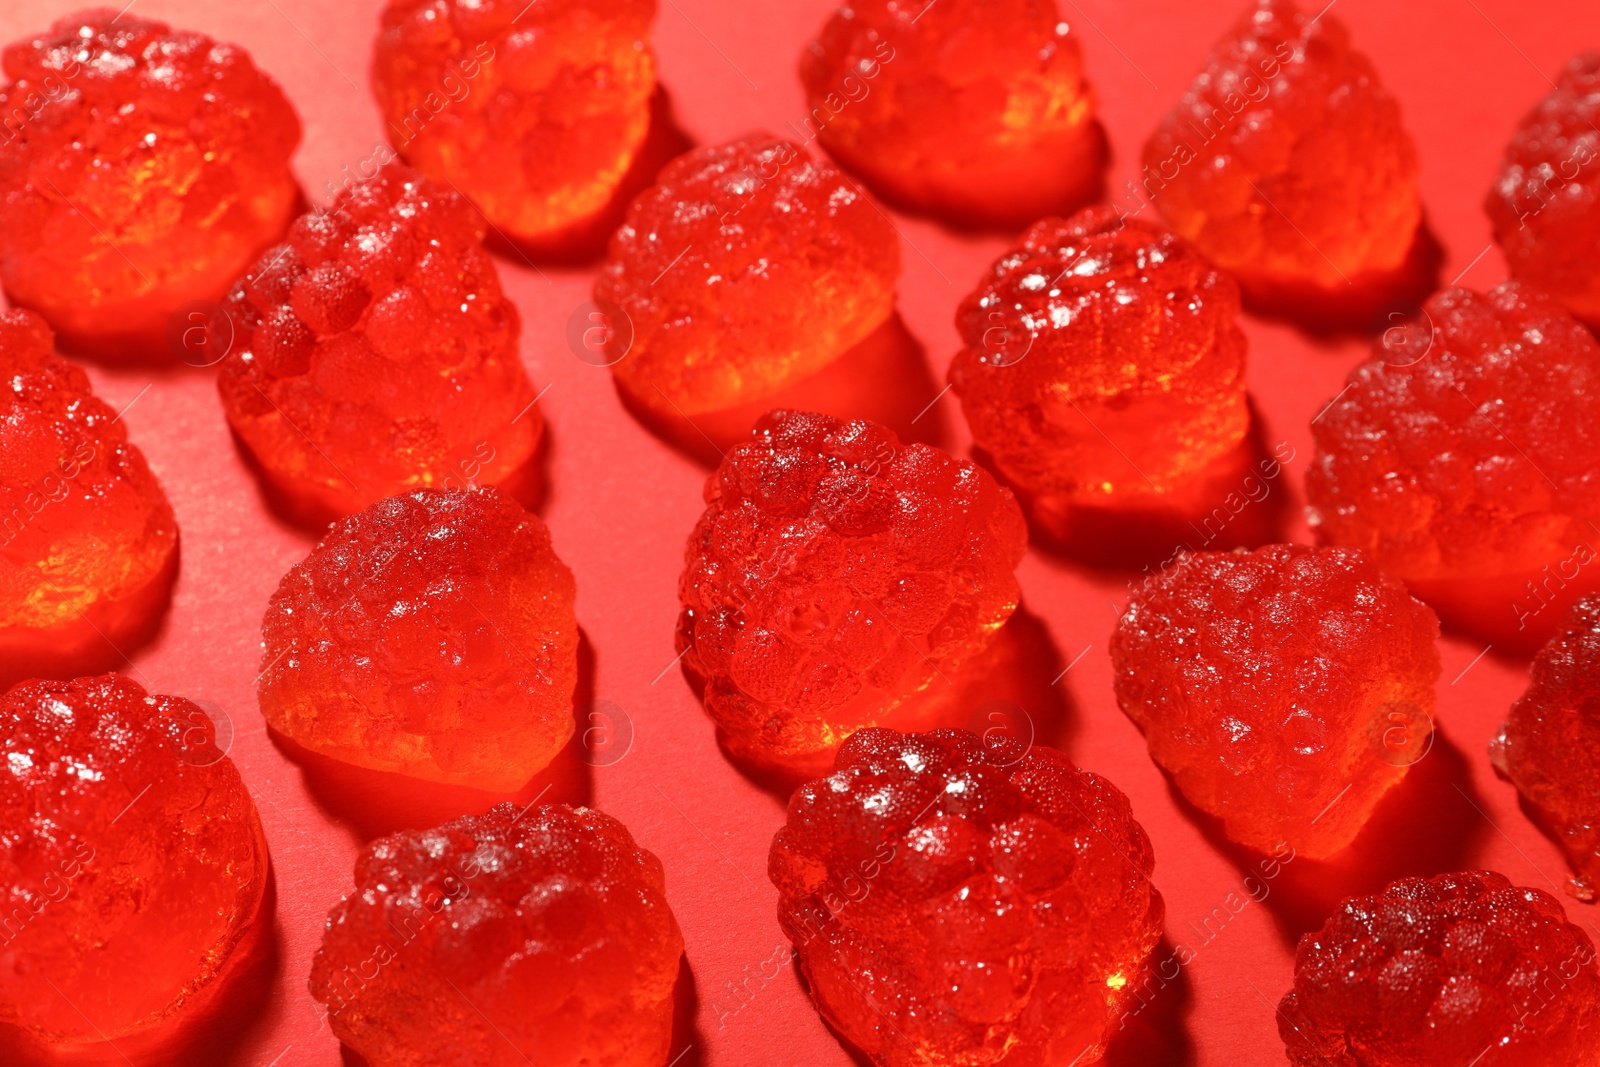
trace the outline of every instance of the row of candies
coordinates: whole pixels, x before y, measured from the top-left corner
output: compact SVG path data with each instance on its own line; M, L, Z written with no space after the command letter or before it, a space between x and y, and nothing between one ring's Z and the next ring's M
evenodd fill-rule
M431 779L515 789L567 742L576 662L571 580L539 522L494 490L397 492L441 483L460 452L497 426L483 482L499 481L531 456L540 431L515 347L518 320L478 242L490 227L534 247L607 200L642 140L652 75L644 46L620 49L633 94L615 122L559 118L614 114L548 52L538 32L581 52L612 31L643 40L628 11L570 4L550 26L520 28L509 9L392 4L380 42L379 97L441 81L400 110L397 138L426 177L392 164L295 224L225 295L224 407L271 482L344 521L285 580L264 621L263 712L282 734L339 759ZM681 643L730 756L802 776L840 767L827 786L804 786L773 854L783 919L826 1015L884 1063L1003 1044L1098 1049L1160 929L1147 844L1116 789L1041 749L860 731L862 726L948 722L920 696L935 675L973 667L1016 605L1023 513L986 471L868 424L777 412L713 476L682 584ZM1044 532L1066 536L1087 511L1202 505L1236 474L1248 431L1238 295L1314 303L1351 276L1383 292L1418 244L1414 163L1395 108L1335 23L1268 2L1242 24L1153 144L1144 186L1183 237L1104 208L1034 226L960 312L968 347L951 370L977 436ZM1136 595L1117 637L1119 696L1184 792L1245 844L1325 855L1347 844L1407 764L1371 741L1373 724L1428 722L1437 622L1361 551L1272 546L1248 557L1183 556ZM1389 336L1319 421L1311 494L1327 540L1357 546L1467 621L1496 625L1462 594L1541 566L1544 592L1564 591L1586 484L1592 338L1548 299L1513 283L1485 297L1454 291L1429 302L1426 335ZM644 406L695 415L761 397L836 358L889 315L899 256L891 228L850 179L791 143L758 137L685 155L634 203L595 293L633 323L617 382ZM381 1064L442 1039L495 1045L470 1012L447 1007L436 967L386 968L403 950L362 909L400 909L402 930L468 898L481 850L508 841L499 893L514 902L542 880L592 873L597 941L565 943L521 904L497 945L468 969L475 993L525 1012L531 977L507 978L501 949L550 940L537 965L569 967L554 987L635 991L637 1032L589 992L528 1021L528 1042L617 1043L640 1062L660 1061L678 936L659 894L659 871L611 821L559 833L560 808L532 820L470 821L373 845L357 873L364 892L336 909L314 983L341 1036ZM271 216L271 191L230 201L226 178L158 161L183 128L128 136L190 107L188 132L241 113L273 115L271 87L237 50L149 23L78 20L28 46L68 109L29 105L17 152L120 144L140 166L132 190L78 185L69 159L26 169L40 248L86 270L81 200L127 211L87 276L76 301L32 301L77 346L145 344L189 283L136 253L162 283L94 310L127 267L125 243L231 218L244 199ZM5 320L19 418L36 420L37 479L13 537L81 537L21 603L58 652L134 618L174 561L172 513L136 450L35 318ZM1383 897L1446 914L1422 938L1340 929L1380 942L1354 980L1318 1001L1316 943L1287 1037L1356 1026L1401 982L1417 1018L1466 1014L1394 1039L1437 1043L1483 1032L1561 1061L1595 1002L1591 948L1559 1013L1523 1024L1544 977L1588 943L1551 899L1476 875L1392 886ZM931 43L964 36L929 10L839 13L803 67L824 144L892 198L959 218L1004 150L886 169L846 135L875 116L914 131L942 92ZM30 789L95 781L163 702L106 679L16 691L12 773ZM186 994L129 1006L121 983L104 986L128 1033L172 1016L222 965L259 906L264 855L255 818L222 817L237 904L212 928L162 942ZM1080 196L1094 131L1071 36L1022 4L1048 48L1011 25L998 38L1030 41L1048 75L1026 162L1070 143L1047 169ZM1536 793L1556 759L1594 751L1572 740L1571 677L1558 677L1542 697L1570 735L1523 744L1525 792L1568 817L1575 865L1586 867L1581 762L1563 764L1570 786ZM525 152L562 131L632 143L594 179L496 191L473 180L518 182L571 152ZM1577 173L1546 165L1506 195L1545 191L1515 233L1568 214L1514 263L1539 264L1571 233ZM1283 203L1345 148L1393 132L1362 196ZM1513 149L1580 157L1585 142L1539 125L1585 105L1581 62ZM54 816L34 825L57 886L91 871L95 845ZM1266 129L1285 167L1253 176L1189 163L1224 133L1235 159ZM1104 929L1064 932L1042 919L989 931L967 903L977 878L1005 914L1093 914ZM615 921L665 953L637 970L583 969ZM115 961L56 926L94 980L126 972L171 926L145 928ZM583 860L564 832L642 870L644 913L610 910L617 866ZM881 827L886 784L905 773L930 803ZM520 93L538 105L537 133L488 137L471 125L509 118ZM297 126L284 104L281 166L238 169L239 189L283 173ZM1540 663L1582 663L1584 615ZM1260 206L1229 216L1242 194L1240 177L1301 236L1292 241ZM411 1031L387 1008L418 995L437 1012ZM480 950L451 923L432 963ZM149 93L151 111L78 104L103 90L111 100ZM1077 844L1086 825L1120 846L1094 862ZM947 136L913 136L895 150L958 153ZM26 918L56 899L12 878ZM46 1038L84 1037L58 1003ZM1462 956L1453 923L1494 947ZM452 847L464 858L452 876L429 864ZM102 795L65 806L113 816ZM824 92L845 53L841 100ZM1296 243L1326 216L1326 243ZM1471 998L1504 984L1522 999ZM269 103L228 110L230 92ZM471 148L523 155L482 163Z

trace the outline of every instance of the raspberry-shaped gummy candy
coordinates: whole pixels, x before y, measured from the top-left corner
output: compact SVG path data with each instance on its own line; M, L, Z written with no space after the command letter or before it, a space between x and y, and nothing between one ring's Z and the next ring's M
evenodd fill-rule
M1600 970L1589 934L1568 921L1559 901L1538 889L1514 887L1503 875L1491 871L1471 871L1395 881L1376 895L1346 899L1320 930L1302 935L1296 952L1294 986L1279 1003L1278 1028L1293 1067L1593 1067L1600 1062Z
M0 376L8 386L0 392L0 676L22 677L77 665L140 626L159 604L171 575L178 535L172 508L139 450L127 440L126 423L92 392L85 371L53 354L50 329L30 311L0 312Z
M748 440L731 449L705 486L706 509L690 537L680 589L679 643L689 670L704 682L704 702L729 753L750 764L810 775L825 773L840 742L863 726L897 723L896 712L916 706L913 697L933 686L949 686L951 674L985 647L1017 607L1020 592L1013 572L1026 547L1026 528L1013 496L982 469L926 444L904 445L885 427L861 420L847 422L811 413L775 411L759 419Z
M0 934L0 1020L47 1044L81 1046L179 1025L247 949L268 882L268 853L255 807L233 764L217 746L211 722L202 709L179 697L152 695L125 677L107 675L65 682L33 680L14 687L0 702L0 905L6 918Z
M801 57L800 72L811 110L806 125L834 157L889 199L958 221L1020 226L1052 212L1070 210L1095 195L1104 161L1103 135L1094 121L1094 98L1083 76L1081 51L1053 0L941 0L936 4L908 4L894 0L868 0L839 7Z
M0 137L0 280L13 303L38 311L72 344L115 356L131 348L142 354L165 348L169 316L188 301L217 299L263 247L281 236L299 194L288 161L300 138L299 120L279 88L236 46L108 8L60 19L47 33L5 48L2 65L11 84L0 87L0 113L8 118Z
M608 353L618 382L633 399L657 412L684 416L729 408L766 397L835 360L890 317L900 265L898 233L868 195L827 162L812 159L793 143L766 135L754 135L728 144L694 149L671 163L629 209L595 285L596 301L621 308L632 329L608 331Z
M1245 385L1246 340L1237 323L1240 299L1237 286L1180 239L1155 224L1120 217L1103 206L1032 226L961 305L955 318L965 346L955 357L949 373L976 441L1024 494L1039 523L1060 536L1074 504L1117 506L1171 498L1240 444L1250 425Z
M1136 588L1111 640L1118 703L1144 733L1152 756L1194 806L1220 819L1229 838L1266 853L1287 847L1316 859L1331 855L1351 843L1381 798L1428 749L1439 670L1435 614L1357 550L1279 544L1250 551L1186 553Z
M989 743L962 729L913 734L871 728L854 734L840 749L834 774L803 784L789 801L787 822L773 840L768 871L779 892L779 924L795 948L819 1010L836 1029L883 1067L1092 1063L1099 1059L1161 933L1163 900L1151 881L1154 853L1125 796L1109 781L1076 768L1058 751L997 739Z
M578 638L572 573L555 554L545 525L498 490L421 490L387 499L335 524L307 558L286 573L263 618L263 666L258 690L261 709L271 727L304 747L355 765L494 791L514 791L549 763L571 736Z
M338 195L330 207L305 214L291 226L288 242L269 251L232 289L225 304L237 335L218 382L230 423L272 481L314 510L347 514L385 497L414 488L496 483L520 468L535 449L543 427L519 353L520 316L502 289L494 262L481 246L482 220L461 195L426 180L403 164L393 163Z
M1564 70L1555 89L1526 116L1507 147L1498 178L1485 204L1512 275L1536 285L1589 323L1600 325L1600 280L1594 269L1594 249L1600 246L1600 136L1600 52L1578 55Z
M1254 295L1341 293L1404 268L1421 222L1416 152L1393 97L1381 86L1369 59L1351 47L1348 33L1333 13L1302 10L1294 0L1257 0L1216 48L1188 92L1152 135L1144 149L1142 183L1165 219Z
M481 816L460 818L436 828L387 836L370 844L356 860L355 891L330 911L322 945L313 959L310 983L313 996L327 1006L332 1031L374 1067L527 1067L659 1067L667 1062L683 938L664 894L663 866L616 819L591 809L552 804L525 811L504 803Z
M1531 683L1523 696L1514 703L1499 737L1491 746L1491 759L1558 837L1576 873L1568 889L1581 900L1593 901L1600 878L1600 595L1591 595L1578 602L1567 616L1560 631L1538 652L1530 667Z
M372 71L373 85L393 142L408 161L433 180L454 185L481 208L495 228L513 239L553 247L609 205L646 139L657 72L648 37L656 6L652 0L391 0L383 11Z
M1595 477L1595 457L1600 455L1600 347L1589 332L1552 300L1513 280L1483 295L1458 288L1431 297L1415 327L1385 331L1370 360L1353 369L1346 387L1312 423L1317 451L1306 480L1312 522L1324 542L1361 547L1452 620L1524 644L1530 635L1549 636L1562 613L1550 605L1600 584L1593 545L1600 512L1600 480Z

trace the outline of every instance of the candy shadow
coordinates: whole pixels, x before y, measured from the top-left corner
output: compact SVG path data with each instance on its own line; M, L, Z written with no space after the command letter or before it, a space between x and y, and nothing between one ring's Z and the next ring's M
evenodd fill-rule
M1566 617L1576 601L1600 589L1600 566L1593 562L1574 570L1572 580L1565 579L1558 571L1574 561L1568 560L1511 576L1489 579L1444 579L1407 581L1408 590L1435 610L1445 632L1468 640L1489 643L1497 657L1520 667L1561 630Z
M1167 936L1163 935L1151 957L1149 968L1127 1000L1117 1030L1111 1039L1103 1062L1104 1067L1191 1067L1195 1062L1195 1046L1188 1032L1187 1019L1192 1007L1193 991L1186 967L1180 965L1180 957Z
M705 1038L698 1024L699 1001L695 979L686 952L680 962L680 968L674 991L674 1016L668 1063L673 1067L704 1067Z
M941 445L947 432L943 410L936 402L940 392L928 367L925 351L896 310L880 327L827 366L772 395L735 408L690 416L660 413L637 400L617 383L617 393L625 408L654 435L681 454L708 468L715 468L728 450L746 439L755 420L769 411L783 409L812 411L844 419L865 418L889 427L904 441Z
M500 793L418 779L405 775L356 766L307 749L269 726L268 735L283 754L298 766L309 793L324 813L350 827L364 842L404 830L427 829L465 815L479 815L498 804L510 802L520 808L536 803L592 804L592 770L583 756L581 739L588 723L580 720L580 712L594 701L595 653L587 635L580 629L578 682L573 697L574 737L548 766L515 792Z
M611 236L623 222L628 208L637 196L652 185L660 171L668 162L693 148L695 142L677 123L669 93L659 86L650 101L650 127L635 159L608 203L595 214L560 231L534 240L516 239L490 224L484 247L504 257L533 267L538 263L578 266L592 264L604 255Z
M270 867L259 914L226 962L222 974L187 1005L176 1022L142 1034L117 1038L114 1042L80 1046L69 1052L44 1048L13 1027L0 1027L0 1062L10 1067L146 1067L190 1067L195 1064L221 1065L243 1060L239 1050L268 1023L261 1008L269 1000L282 964L282 936L276 917L277 886L274 868Z

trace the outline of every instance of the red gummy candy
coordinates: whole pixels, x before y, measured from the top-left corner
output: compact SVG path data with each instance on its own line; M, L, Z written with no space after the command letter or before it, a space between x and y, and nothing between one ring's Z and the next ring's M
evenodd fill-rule
M1317 451L1306 480L1311 522L1323 542L1361 547L1450 619L1509 641L1552 631L1562 612L1554 604L1600 584L1592 543L1600 513L1600 482L1593 470L1600 451L1600 344L1554 301L1513 280L1485 294L1454 288L1429 298L1422 318L1410 327L1387 330L1375 345L1374 357L1352 371L1346 387L1312 422Z
M1593 901L1600 878L1600 773L1600 596L1592 595L1578 602L1563 622L1562 628L1532 661L1530 687L1511 707L1510 715L1489 753L1497 768L1515 784L1520 794L1557 836L1576 874L1567 889L1580 900Z
M657 74L648 36L657 6L651 0L391 0L384 9L372 67L373 87L394 143L410 163L433 180L453 185L481 208L497 232L527 242L558 241L563 233L600 213L612 200L646 138Z
M10 300L40 312L71 344L111 355L164 348L169 316L189 300L216 300L265 245L278 238L291 216L299 192L288 162L301 136L298 118L280 90L239 47L112 9L97 9L59 20L48 33L5 48L2 65L12 84L0 88L0 113L9 118L0 134L0 275Z
M219 387L229 421L272 481L314 511L344 515L394 494L428 486L457 488L503 481L525 463L537 447L543 425L519 354L520 316L502 289L494 262L481 247L481 219L461 195L435 185L402 164L394 163L337 196L330 207L301 216L291 228L288 242L269 251L232 289L225 305L237 337L221 369Z
M836 11L801 56L800 75L808 96L807 130L837 159L887 198L957 220L1019 227L1049 213L1070 210L1094 196L1104 160L1103 135L1095 123L1093 95L1083 76L1080 48L1053 0L958 0L909 4L896 0L854 0Z
M1245 386L1246 341L1238 325L1238 287L1180 239L1154 224L1120 217L1113 208L1100 207L1033 225L962 303L955 319L966 346L954 357L949 374L977 443L1024 496L1037 520L1054 534L1063 534L1073 505L1127 506L1172 498L1241 443L1250 421Z
M308 557L286 573L263 618L263 670L257 687L261 709L271 727L309 749L359 766L492 791L514 791L549 763L571 736L578 638L572 573L554 553L545 524L498 491L420 490L385 500L336 523Z
M886 215L830 163L814 160L794 144L761 133L723 145L697 148L676 159L630 207L625 224L615 234L594 290L596 302L621 308L631 328L608 332L608 352L617 381L631 398L658 413L688 416L728 408L767 397L832 362L890 317L900 265L898 236Z
M171 506L139 450L127 441L126 426L112 409L93 395L84 370L53 354L51 331L39 317L25 310L0 313L0 374L10 387L0 391L0 674L15 679L78 663L140 625L165 593L175 559L178 532Z
M1142 184L1168 223L1253 293L1269 296L1281 291L1343 292L1367 276L1395 273L1405 265L1421 221L1415 146L1401 123L1397 102L1380 83L1369 59L1351 47L1348 33L1333 13L1302 10L1293 0L1258 0L1219 44L1191 88L1149 139L1144 150Z
M1346 899L1320 930L1301 936L1296 955L1294 986L1279 1005L1278 1026L1293 1067L1591 1067L1600 1062L1600 969L1592 940L1579 926L1569 923L1559 901L1538 889L1514 887L1502 874L1482 870L1401 879L1376 895Z
M199 707L180 697L152 695L125 677L107 675L68 682L32 680L0 697L0 866L0 1020L47 1044L80 1046L148 1033L193 1016L233 959L240 958L260 911L268 879L268 853L255 807L234 766L217 746L212 722Z
M1594 268L1594 249L1600 246L1600 154L1594 134L1600 115L1600 53L1590 52L1574 58L1564 70L1556 87L1524 119L1506 149L1499 176L1484 202L1512 275L1529 282L1556 298L1577 316L1600 326L1600 280Z
M1185 553L1136 588L1111 640L1118 702L1144 733L1152 755L1193 805L1222 820L1227 837L1265 853L1287 849L1319 859L1351 843L1381 798L1428 749L1439 670L1435 614L1357 550L1279 544L1253 551Z
M1149 878L1155 862L1149 840L1120 790L1101 777L1076 769L1059 751L1006 740L984 741L962 729L913 734L869 728L856 733L840 748L835 773L801 786L789 801L787 822L773 840L768 873L779 890L779 924L796 949L819 1011L843 1035L883 1067L1066 1064L1098 1062L1161 934L1163 900Z
M659 1067L667 1061L683 939L665 896L662 866L616 819L591 809L549 805L526 811L504 803L481 815L379 839L364 849L355 866L355 891L333 908L311 970L311 994L326 1006L332 1031L374 1067L528 1067Z
M982 469L925 444L902 445L893 432L874 423L777 410L759 419L748 441L732 448L705 486L707 508L690 537L679 592L683 606L678 639L689 671L704 682L704 702L725 748L742 762L804 774L825 773L839 744L854 731L914 713L916 694L949 684L952 673L982 650L1017 607L1019 591L1013 572L1026 547L1026 529L1013 496Z

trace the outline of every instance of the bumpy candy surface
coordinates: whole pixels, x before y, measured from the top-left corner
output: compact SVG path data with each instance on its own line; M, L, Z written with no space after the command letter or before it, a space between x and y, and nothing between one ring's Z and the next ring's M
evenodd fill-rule
M387 836L370 844L356 860L355 891L330 912L322 945L312 961L311 994L327 1006L332 1031L375 1067L658 1067L668 1061L675 987L684 941L664 895L663 867L616 819L592 809L550 805L524 811L505 803L480 816L460 818L436 828Z
M720 741L735 756L750 763L808 774L826 773L838 744L858 728L897 721L895 715L921 691L950 686L951 673L985 647L1017 607L1019 591L1013 572L1027 545L1024 521L1012 495L982 469L925 444L904 445L886 428L861 420L847 422L811 413L776 411L763 417L706 482L706 510L690 536L680 590L679 644L690 672L703 680L705 707L718 724Z
M497 229L512 238L539 243L599 213L611 200L646 138L657 71L648 42L655 0L392 0L384 10L372 68L374 89L392 141L408 161L435 181L452 183L479 206Z
M1073 502L1114 506L1169 496L1241 443L1250 425L1244 379L1247 344L1238 324L1239 289L1182 240L1160 227L1100 207L1033 225L961 305L955 317L965 345L952 362L950 377L977 442L1046 519Z
M53 354L51 331L36 314L14 311L0 314L0 373L7 387L0 391L0 671L35 673L46 656L71 655L75 648L104 646L100 631L115 640L155 598L176 549L178 531L170 504L138 449L127 441L126 425L109 406L93 396L84 370Z
M1514 705L1498 739L1491 745L1491 758L1557 836L1576 874L1568 889L1581 900L1593 901L1600 878L1600 596L1592 595L1580 601L1567 616L1560 631L1532 660L1530 687Z
M613 237L608 258L595 285L596 302L621 307L631 323L631 346L616 352L622 333L613 331L608 351L618 383L638 402L664 413L695 415L761 399L832 362L890 316L900 263L898 234L867 194L827 162L813 159L791 142L754 134L728 144L693 149L666 167L654 185L631 204L626 221Z
M1136 589L1111 641L1116 693L1123 709L1143 730L1152 755L1193 805L1221 819L1228 837L1265 853L1288 848L1321 859L1351 843L1380 799L1428 749L1439 669L1436 645L1439 629L1435 615L1358 550L1271 544L1255 551L1185 553Z
M125 677L106 675L67 682L33 680L12 688L0 701L0 898L6 920L0 931L0 1019L49 1044L89 1044L151 1030L184 1017L217 979L258 916L268 879L268 854L255 807L233 764L217 746L211 722L203 710L183 698L152 695Z
M481 246L482 219L460 195L423 178L403 164L392 163L338 195L330 207L303 215L292 225L287 243L270 250L235 284L224 303L236 335L218 382L230 422L274 483L317 508L345 515L385 497L414 488L496 483L520 467L536 448L543 425L519 354L520 316L501 286L494 262Z
M1319 931L1302 935L1296 954L1294 988L1279 1003L1278 1024L1291 1065L1301 1067L1589 1067L1600 1062L1600 967L1590 935L1568 920L1558 900L1537 889L1514 887L1503 875L1490 871L1470 871L1397 880L1377 895L1347 899Z
M236 46L112 9L96 9L58 21L48 32L5 48L2 65L10 84L0 88L0 113L8 118L0 132L0 280L13 303L39 311L65 339L107 354L165 348L168 317L187 301L217 299L251 260L284 231L298 194L288 161L301 136L298 119L280 89Z
M1142 183L1170 225L1250 290L1342 290L1370 275L1396 271L1404 264L1421 220L1415 147L1401 123L1397 102L1380 84L1370 61L1353 47L1336 14L1303 9L1292 0L1258 0L1218 45L1195 82L1145 145Z
M270 726L307 748L364 767L489 790L514 791L550 762L571 735L578 638L572 573L554 553L545 524L496 489L422 490L384 500L335 524L321 543L283 578L263 620L263 672L258 686L260 706Z
M857 733L839 750L835 773L800 786L789 802L787 822L773 840L768 873L779 890L779 924L795 946L818 1008L829 1022L882 1067L937 1067L976 1064L1029 1067L1098 1061L1161 933L1163 901L1149 878L1155 862L1150 843L1121 791L1104 779L1076 768L1058 751L994 737L989 743L962 729L913 734L870 728Z
M804 126L836 159L890 199L959 220L1023 225L1051 212L1069 210L1093 195L1103 160L1102 136L1094 124L1094 100L1083 76L1081 50L1053 0L941 0L937 4L868 0L839 7L801 56L800 71L810 110Z
M1575 314L1591 323L1600 323L1600 283L1593 266L1594 249L1600 245L1600 134L1595 131L1600 115L1600 53L1589 52L1570 61L1555 88L1524 119L1506 149L1498 179L1490 191L1485 205L1513 276L1524 279L1558 299Z
M1318 450L1306 477L1311 519L1322 541L1367 549L1385 570L1413 583L1444 581L1468 585L1498 578L1517 578L1493 593L1482 613L1516 631L1541 618L1560 618L1543 607L1559 592L1595 582L1594 523L1600 516L1600 479L1595 478L1595 457L1600 455L1600 348L1591 334L1552 300L1513 280L1484 295L1456 288L1430 297L1415 328L1388 330L1375 346L1374 357L1352 371L1347 386L1312 424Z

